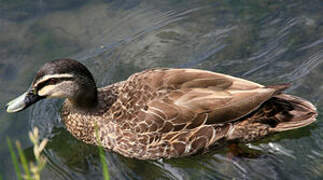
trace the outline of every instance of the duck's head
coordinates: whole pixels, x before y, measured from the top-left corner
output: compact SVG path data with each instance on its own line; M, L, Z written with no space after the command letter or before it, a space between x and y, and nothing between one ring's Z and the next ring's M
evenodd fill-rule
M94 107L97 103L97 90L95 82L89 70L82 64L77 61L70 59L59 59L47 63L41 67L28 90L20 96L11 101L7 105L7 112L17 112L25 109L29 106L44 98L68 98L73 105L83 108L89 108Z

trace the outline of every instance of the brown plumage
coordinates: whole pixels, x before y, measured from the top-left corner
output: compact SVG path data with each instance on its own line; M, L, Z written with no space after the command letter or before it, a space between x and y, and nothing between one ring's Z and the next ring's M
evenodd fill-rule
M105 147L128 157L143 159L169 158L187 156L200 152L204 152L221 142L229 141L248 142L256 140L273 133L294 129L305 126L315 121L317 114L315 107L309 102L301 98L281 93L282 90L287 89L288 85L265 86L249 81L227 75L202 70L190 69L152 69L134 74L124 81L98 89L97 94L85 97L81 87L77 90L84 96L62 96L67 98L62 109L61 116L68 130L77 138L87 143L98 145L96 134L101 144ZM40 71L39 75L32 84L37 84L37 80L47 74L61 74L72 73L74 78L79 76L78 81L89 75L79 73L74 69L84 65L72 60L65 59L53 61L50 67L60 69L49 73L45 69ZM65 63L70 64L76 63L77 65L71 66L69 72L62 70L60 66ZM65 84L64 88L72 88ZM81 97L83 101L75 101ZM43 94L51 96L48 92ZM77 82L72 79L67 81ZM92 79L91 75L88 79Z

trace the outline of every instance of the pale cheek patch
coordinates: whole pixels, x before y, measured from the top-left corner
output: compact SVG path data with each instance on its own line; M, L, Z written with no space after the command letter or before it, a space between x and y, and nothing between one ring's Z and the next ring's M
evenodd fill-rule
M50 98L52 97L59 98L64 98L67 96L61 91L57 91L53 93L49 96L47 97L51 97Z
M42 89L38 91L38 95L40 96L55 97L65 97L64 92L63 92L58 88L54 88L57 86L53 85L48 85L42 88Z
M45 96L49 95L52 90L54 89L54 85L48 85L44 87L38 91L38 95L41 96Z

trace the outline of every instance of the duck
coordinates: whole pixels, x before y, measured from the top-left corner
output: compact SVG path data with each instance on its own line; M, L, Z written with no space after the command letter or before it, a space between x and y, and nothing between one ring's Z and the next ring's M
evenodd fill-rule
M282 93L291 85L283 84L265 86L254 82L224 74L198 69L154 68L135 73L125 80L103 87L97 88L96 83L90 71L82 64L76 60L66 58L49 61L41 67L33 80L29 89L20 96L7 104L7 112L16 112L21 111L40 100L47 98L65 98L60 114L61 118L67 129L74 137L88 144L102 146L107 150L113 151L127 157L145 160L167 159L188 156L210 151L213 148L227 142L238 142L244 143L256 141L269 135L306 126L314 122L317 116L317 110L311 102L299 97Z

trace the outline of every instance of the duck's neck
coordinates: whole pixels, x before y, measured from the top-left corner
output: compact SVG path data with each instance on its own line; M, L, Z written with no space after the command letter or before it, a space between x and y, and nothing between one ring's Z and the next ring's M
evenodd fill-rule
M98 101L97 88L86 88L79 92L74 96L71 98L69 98L70 102L72 103L74 107L82 110L86 110L88 111L96 109L96 108L98 105Z

